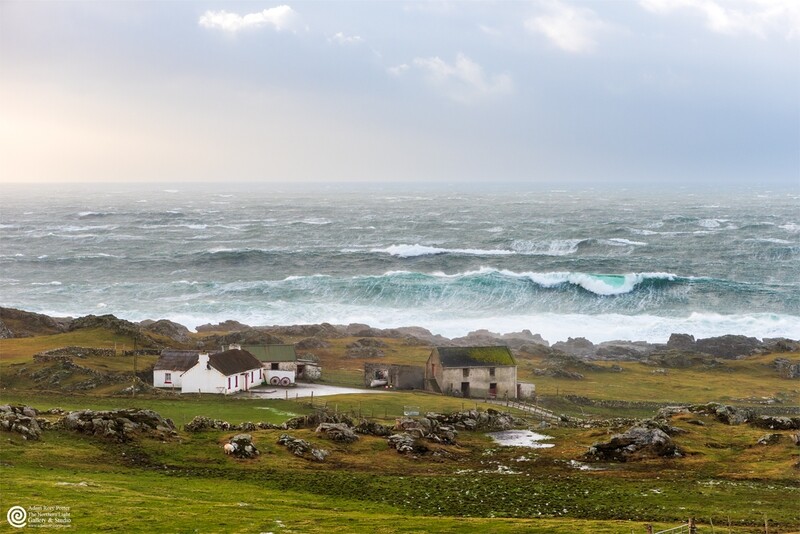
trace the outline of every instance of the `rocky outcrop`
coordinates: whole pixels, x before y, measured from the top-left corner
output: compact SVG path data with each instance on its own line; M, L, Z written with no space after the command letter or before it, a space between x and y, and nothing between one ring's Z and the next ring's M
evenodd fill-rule
M226 320L215 325L209 323L195 327L198 333L205 332L230 332L246 330L252 327L234 320Z
M388 345L384 342L376 338L361 338L354 342L346 345L346 351L345 356L349 358L381 358L385 356L384 350Z
M548 347L549 343L538 334L534 334L529 330L525 330L504 334L495 333L484 329L469 332L466 336L450 340L450 345L461 346L489 346L504 345L514 350L518 350L527 345L537 345Z
M673 457L681 455L680 451L668 434L658 428L650 428L643 426L635 426L630 428L625 433L613 435L608 442L596 443L590 447L583 459L589 461L606 461L625 462L637 459L653 457Z
M0 307L0 339L13 338L28 337L40 335L48 335L60 333L67 331L71 318L55 318L40 314L12 308Z
M316 427L315 433L319 434L323 434L328 438L334 441L344 443L351 443L357 441L359 437L349 425L342 423L322 423Z
M126 409L111 411L101 411L85 410L70 412L56 423L57 427L89 435L101 437L120 442L126 442L141 436L165 440L175 439L177 435L173 422L169 419L165 419L152 410Z
M184 430L191 432L198 432L214 430L222 430L226 431L230 430L253 431L257 429L280 429L285 427L281 425L277 425L267 422L244 422L240 424L232 424L226 421L214 419L202 416L195 416L190 422L184 425Z
M142 347L149 347L159 345L151 338L145 334L142 327L136 324L126 320L120 319L111 314L101 315L102 316L89 315L76 319L70 322L68 329L70 331L99 328L109 330L119 335L129 337L133 339Z
M752 425L759 428L774 430L800 430L800 417L792 417L770 416L765 415L754 419L751 422Z
M205 350L214 351L219 350L220 347L227 346L231 344L250 345L284 344L283 340L270 333L260 329L251 328L243 331L232 332L222 335L213 335L203 339L201 345Z
M323 462L330 453L326 450L313 447L308 441L293 437L287 434L282 434L278 439L277 443L284 446L296 456Z
M251 434L238 434L232 437L229 442L230 446L230 452L234 457L249 459L254 458L260 454L260 452L253 443Z
M0 408L0 429L20 434L24 440L40 440L42 429L36 418L38 414L37 410L29 406L22 406L2 405Z
M587 339L581 337L575 338L569 337L567 341L554 343L551 348L561 351L572 356L591 357L595 355L595 347L593 343Z
M309 337L301 340L297 343L295 345L296 350L304 351L308 350L319 349L323 349L330 348L331 344L327 341L317 338L313 337Z
M161 320L155 321L143 326L145 330L151 333L163 336L175 342L185 344L190 342L190 331L185 326L163 319Z
M771 363L781 377L789 379L796 379L800 378L800 362L795 363L786 358L777 358Z
M651 352L643 362L648 365L666 368L677 369L688 368L696 366L715 367L723 365L723 362L711 355L692 351L688 351L677 349L670 349L666 350L659 350Z
M696 351L727 359L739 359L753 354L757 354L762 347L761 341L754 337L748 337L740 335L727 335L702 339L698 339L695 344Z
M601 343L595 346L595 350L594 357L598 359L627 360L625 361L639 360L646 357L656 349L656 345L640 341L628 341L616 340Z
M365 435L380 436L389 436L392 432L391 428L376 422L363 419L352 429L357 433Z

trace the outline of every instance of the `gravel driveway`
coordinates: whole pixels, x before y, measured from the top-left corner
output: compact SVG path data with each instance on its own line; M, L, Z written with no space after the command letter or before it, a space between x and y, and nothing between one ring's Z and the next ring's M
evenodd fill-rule
M252 389L248 392L239 395L246 398L271 399L299 398L312 396L316 397L345 394L382 393L387 391L383 389L362 389L341 387L321 384L308 384L304 383L291 387L261 386Z

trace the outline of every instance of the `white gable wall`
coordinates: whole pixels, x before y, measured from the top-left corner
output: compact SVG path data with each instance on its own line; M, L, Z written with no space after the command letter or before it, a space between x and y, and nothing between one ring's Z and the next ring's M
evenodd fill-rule
M163 388L181 388L182 382L182 375L185 371L177 370L153 370L153 383L154 387ZM167 379L167 375L169 375L169 379Z
M209 365L208 364L208 354L200 354L198 357L198 363L183 374L182 378L181 393L227 393L231 392L227 388L227 377Z

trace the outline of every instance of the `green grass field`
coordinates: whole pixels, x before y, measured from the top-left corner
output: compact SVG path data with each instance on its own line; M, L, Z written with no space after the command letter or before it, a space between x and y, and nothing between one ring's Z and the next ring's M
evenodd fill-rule
M0 403L28 404L42 410L150 408L173 420L180 429L178 440L165 442L143 438L123 445L66 431L45 431L40 442L24 442L17 433L0 432L0 530L9 531L3 512L11 506L69 506L72 532L388 532L551 532L644 533L646 522L658 528L674 527L691 516L700 521L700 532L728 532L763 532L765 517L771 533L800 531L800 455L786 430L776 446L755 445L765 431L745 425L727 426L705 416L677 416L672 423L687 432L675 438L684 457L583 467L582 456L592 443L607 440L616 429L552 427L541 431L552 437L550 449L499 447L482 433L461 432L456 446L431 445L433 454L415 458L390 450L384 438L365 436L349 446L332 442L305 428L288 432L332 452L323 464L295 457L276 442L283 430L259 430L251 433L262 454L254 460L239 460L223 454L222 445L237 432L186 433L181 427L198 414L239 424L244 421L277 423L320 407L392 423L408 405L436 413L501 406L420 392L344 395L297 400L265 400L209 395L110 395L119 385L83 392L37 389L37 382L18 370L42 371L47 365L31 362L33 353L67 345L106 347L131 342L97 330L0 341ZM753 398L779 397L787 407L798 403L798 382L780 378L769 365L777 354L724 363L724 368L668 370L667 375L655 375L652 367L622 361L623 372L585 372L585 380L575 381L531 375L542 361L522 360L523 375L530 376L546 404L560 413L629 417L653 415L649 408L578 406L563 396L573 394L599 400L753 403ZM364 360L340 358L349 339L338 339L321 354L326 382L360 386ZM427 358L428 349L385 340L389 346L383 361L418 365ZM132 362L120 356L80 360L82 366L105 372L126 372ZM798 355L779 355L797 361ZM700 418L704 426L689 421Z

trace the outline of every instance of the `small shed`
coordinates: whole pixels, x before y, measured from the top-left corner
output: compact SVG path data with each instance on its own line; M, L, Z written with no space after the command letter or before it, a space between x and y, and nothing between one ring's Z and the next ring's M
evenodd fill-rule
M294 344L267 344L265 345L246 345L242 348L250 352L262 362L268 381L276 375L280 378L289 377L292 384L297 379L313 381L321 378L321 368L319 363L310 359L298 358Z
M434 348L426 363L424 381L426 390L464 397L487 398L517 398L517 364L509 348L505 346L486 346L482 347L438 347Z
M380 363L365 363L364 368L364 383L366 387L387 387L404 390L423 389L424 383L424 368L420 366L399 365Z

